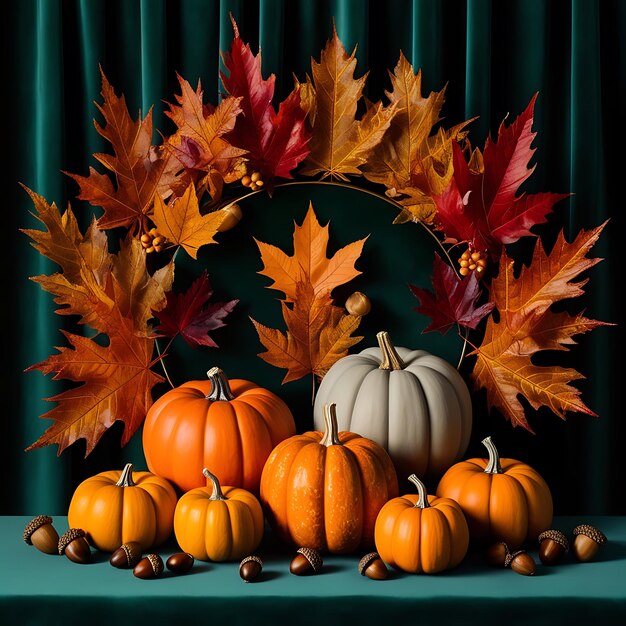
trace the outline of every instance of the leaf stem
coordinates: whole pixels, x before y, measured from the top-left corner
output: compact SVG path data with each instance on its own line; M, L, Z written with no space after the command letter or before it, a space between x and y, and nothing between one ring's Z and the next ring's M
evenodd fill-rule
M173 340L173 337L167 344L165 349L161 352L158 340L159 339L155 339L155 345L159 358L160 363L166 378L172 389L176 387L172 382L167 369L164 362L164 358Z

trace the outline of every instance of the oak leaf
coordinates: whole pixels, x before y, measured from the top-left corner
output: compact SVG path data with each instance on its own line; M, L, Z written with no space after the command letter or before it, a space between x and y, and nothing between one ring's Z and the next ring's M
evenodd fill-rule
M167 294L167 304L162 310L156 313L160 321L157 332L163 335L173 338L180 334L189 346L193 348L203 345L209 347L219 347L208 333L212 331L225 326L224 318L233 310L238 300L207 304L213 295L213 291L206 270L194 282L185 293L177 293L171 292Z
M89 177L69 174L80 186L79 198L104 209L104 214L98 221L98 228L105 229L127 226L136 232L145 227L147 218L151 215L155 193L165 193L173 185L182 166L171 152L166 150L155 150L151 144L152 134L152 108L143 120L133 121L128 111L124 96L118 97L102 72L102 87L103 105L96 105L106 121L103 127L94 120L95 130L112 145L114 155L98 153L93 155L115 178L115 186L109 175L100 173L91 167Z
M468 328L475 329L480 321L494 309L494 305L491 301L477 307L477 302L481 293L479 282L475 272L464 278L459 277L454 270L436 254L433 269L432 282L434 293L429 290L410 285L410 289L415 297L419 299L422 304L414 310L431 318L431 322L422 332L438 331L445 335L455 324Z
M580 391L571 385L572 381L583 378L576 370L554 366L538 366L533 363L532 356L542 350L567 350L575 335L587 332L606 323L586 318L581 314L573 316L566 312L553 312L550 307L556 302L581 295L585 280L578 280L579 274L602 260L586 256L604 228L604 224L590 231L581 231L572 243L567 243L561 231L550 254L546 253L540 240L536 243L531 264L527 267L522 267L518 277L514 273L514 263L503 251L498 278L493 280L490 293L498 313L498 322L493 317L489 318L482 344L472 352L477 358L472 375L477 386L486 388L489 408L495 407L515 426L521 426L532 432L518 397L523 395L534 409L547 405L558 417L564 418L566 412L572 411L595 415L580 398Z
M279 106L277 113L271 103L274 96L275 75L271 74L268 79L263 79L261 68L261 52L254 56L249 45L242 41L236 24L231 15L234 37L229 53L223 54L223 61L226 72L219 72L225 89L231 96L239 99L242 113L237 119L234 129L227 136L228 140L247 151L248 166L249 172L260 172L262 180L271 188L273 179L281 178L292 179L291 173L309 153L310 132L305 127L306 112L301 106L299 89L295 88Z
M225 216L222 211L213 211L205 215L201 215L195 187L192 182L181 197L172 198L167 205L160 197L156 197L154 211L152 218L160 235L164 236L169 244L180 245L193 259L197 258L198 249L205 244L216 243L214 237Z
M363 92L367 74L358 79L354 79L356 64L355 49L349 57L334 28L332 37L321 54L320 62L312 61L312 77L315 93L314 116L309 117L313 132L310 144L310 153L301 173L311 176L321 173L323 179L328 177L348 181L347 175L362 175L362 169L372 152L382 140L396 112L396 104L385 107L380 103L369 105L362 119L356 120L357 106Z
M500 125L497 142L487 138L484 152L474 151L468 165L459 144L452 145L454 175L446 189L433 197L437 208L437 219L441 228L449 239L468 242L473 249L489 251L493 259L497 259L504 245L515 242L522 236L535 236L529 229L535 225L545 222L555 203L570 194L541 193L517 195L520 186L535 170L528 165L535 151L531 146L536 135L532 128L536 94L523 112L510 126Z

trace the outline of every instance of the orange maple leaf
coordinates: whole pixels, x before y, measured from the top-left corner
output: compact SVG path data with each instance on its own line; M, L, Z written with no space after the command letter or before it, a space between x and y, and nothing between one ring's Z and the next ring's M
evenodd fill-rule
M576 281L580 273L598 263L602 259L586 257L599 236L606 223L590 231L582 231L570 245L561 232L549 256L539 240L536 244L531 265L521 268L519 278L514 275L514 262L504 252L500 264L500 273L492 284L490 293L499 315L498 323L489 317L482 345L471 352L478 357L472 375L477 386L486 388L489 407L497 407L514 426L521 426L532 432L518 397L522 394L534 409L547 405L558 417L564 418L567 411L596 415L580 400L580 390L570 385L572 381L583 378L576 370L554 366L537 366L532 361L532 355L542 350L568 350L567 346L575 343L572 337L608 323L589 319L580 314L573 316L566 312L553 312L550 308L554 302L581 295L586 280Z

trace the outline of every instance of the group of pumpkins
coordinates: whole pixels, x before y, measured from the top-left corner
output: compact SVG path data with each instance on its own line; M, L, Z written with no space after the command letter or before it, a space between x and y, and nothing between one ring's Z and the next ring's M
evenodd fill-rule
M324 377L314 406L315 431L296 436L294 419L285 403L271 392L245 380L229 380L219 368L209 370L208 380L189 382L164 394L150 409L144 425L143 447L150 472L133 472L130 464L121 471L102 472L78 485L67 513L70 526L84 529L93 546L108 553L133 540L145 549L163 542L174 532L181 549L198 559L217 561L237 560L254 552L263 537L264 512L273 530L286 543L341 554L374 546L387 564L414 573L432 573L457 566L467 553L470 538L500 540L515 548L551 526L553 501L544 479L528 465L511 459L501 459L489 437L484 441L490 457L457 463L468 445L472 422L471 401L467 387L455 368L442 359L422 351L394 347L385 331L378 335L379 346L339 360ZM396 471L416 485L418 493L399 497ZM420 478L442 476L436 496L428 496ZM174 486L184 493L178 500Z

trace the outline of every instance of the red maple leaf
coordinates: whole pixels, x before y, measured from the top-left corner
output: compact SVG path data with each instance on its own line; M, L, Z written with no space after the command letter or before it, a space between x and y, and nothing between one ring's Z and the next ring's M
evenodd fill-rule
M214 340L209 336L209 332L225 326L224 318L230 313L238 302L238 300L217 303L207 304L213 293L206 269L184 294L171 292L167 292L167 303L164 309L155 313L161 322L156 332L172 338L180 334L189 345L194 348L200 345L211 347L218 347Z
M454 324L468 328L475 329L480 321L494 309L494 304L489 302L477 308L476 304L481 292L478 280L474 272L464 279L458 277L454 270L437 255L435 257L432 279L434 294L429 290L408 285L412 292L422 303L414 310L431 318L431 322L422 332L438 331L445 335Z
M527 167L535 151L531 146L536 134L532 129L536 93L523 113L510 126L500 125L497 142L487 138L483 155L477 148L468 164L458 143L453 145L454 177L442 194L434 196L439 224L448 238L469 242L472 248L478 250L488 250L494 259L498 259L504 245L517 241L521 236L535 236L529 229L534 225L545 222L555 203L570 194L545 193L516 195L520 186L534 172L534 167Z
M267 80L263 79L261 69L261 53L254 57L249 45L244 43L240 37L236 23L230 16L235 34L230 51L223 55L223 62L228 74L220 72L222 82L227 92L232 96L241 98L240 105L243 114L238 116L234 129L225 138L233 144L248 151L249 171L259 171L266 184L276 177L292 179L291 171L311 152L307 146L311 135L305 127L306 114L300 104L300 92L296 87L281 104L277 114L272 104L274 93L275 74L271 74Z

